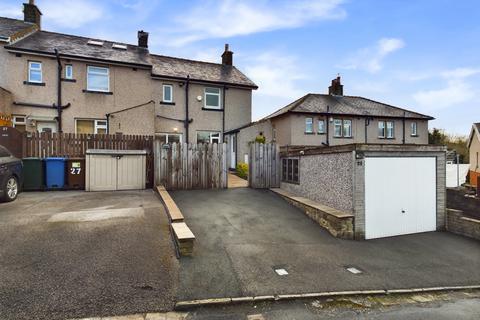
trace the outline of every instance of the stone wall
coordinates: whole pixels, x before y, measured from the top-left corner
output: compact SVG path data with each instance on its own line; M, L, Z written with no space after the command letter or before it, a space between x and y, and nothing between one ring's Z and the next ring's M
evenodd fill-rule
M465 216L461 210L447 209L446 229L451 232L454 233L480 240L480 219L475 219Z
M319 154L315 155L300 156L299 161L299 184L281 182L281 188L290 192L318 202L344 212L353 213L353 157L352 152L346 152L342 153Z
M469 216L473 218L480 219L480 198L472 196L472 193L467 193L466 189L458 189L460 190L452 189L447 189L447 208L459 210L463 211L465 215Z

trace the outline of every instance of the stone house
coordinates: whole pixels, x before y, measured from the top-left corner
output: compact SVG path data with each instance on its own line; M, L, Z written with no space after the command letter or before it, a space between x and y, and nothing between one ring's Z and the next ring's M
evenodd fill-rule
M265 136L267 142L275 141L281 146L334 146L350 144L428 144L428 121L435 118L426 115L362 97L344 95L340 77L338 77L332 81L328 94L316 94L310 93L306 95L260 120L227 132L229 140L237 143L231 143L232 154L235 154L231 164L232 168L237 162L246 162L250 142L254 140L257 135L261 133Z
M41 13L33 1L24 4L24 21L0 17L0 53L0 87L9 92L11 103L5 102L4 113L10 112L14 126L21 130L44 132L154 134L166 142L219 142L223 140L223 132L251 123L251 103L252 91L258 87L233 65L233 53L226 44L221 63L211 63L152 54L148 48L148 32L138 31L138 41L136 45L45 31L41 29Z
M480 152L480 123L473 123L471 131L469 137L468 143L469 153L469 161L470 165L469 172L469 178L471 186L477 186L480 176L479 156Z

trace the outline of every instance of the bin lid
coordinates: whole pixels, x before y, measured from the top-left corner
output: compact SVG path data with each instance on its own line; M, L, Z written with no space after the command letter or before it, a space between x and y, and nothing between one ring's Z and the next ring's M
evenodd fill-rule
M37 157L26 157L21 159L23 160L21 161L40 161L44 159Z
M115 155L143 155L147 154L147 150L121 150L103 149L88 149L85 154L96 154Z
M62 157L48 157L44 159L47 161L65 161L66 159Z

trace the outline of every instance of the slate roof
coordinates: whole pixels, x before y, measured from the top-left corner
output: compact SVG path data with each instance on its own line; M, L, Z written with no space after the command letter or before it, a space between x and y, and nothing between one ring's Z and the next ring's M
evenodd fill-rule
M17 42L6 47L6 49L35 53L49 54L53 55L56 48L63 57L81 58L98 60L106 62L113 62L134 65L141 67L151 68L153 76L176 78L185 78L189 75L192 80L195 80L244 86L256 89L257 87L252 81L234 66L228 66L220 64L185 59L152 54L147 49L134 45L84 37L45 31L38 31ZM95 40L104 42L103 46L97 46L88 44L88 40ZM116 49L111 47L114 43L126 45L127 50ZM12 25L16 24L19 20L9 19L14 21Z
M150 66L148 50L134 45L123 44L127 46L127 50L113 49L111 45L115 43L124 44L122 43L102 40L90 38L44 31L37 31L31 35L5 48L29 52L40 53L54 54L54 49L57 49L61 55L83 58L100 60L108 62L117 62L138 65ZM103 46L97 46L88 44L88 40L95 40L104 42Z
M402 117L420 119L431 120L435 118L429 116L369 99L356 96L342 96L323 94L307 94L299 99L269 115L265 119L277 117L288 112L307 113L326 113L364 116L385 117Z
M153 67L152 73L159 76L174 77L180 77L185 78L188 74L191 79L198 79L215 82L236 84L256 88L258 87L247 77L234 66L184 59L158 55L151 55L151 60Z
M20 20L3 17L0 17L0 38L8 39L8 38L25 29L30 28L34 25L25 22L24 21Z

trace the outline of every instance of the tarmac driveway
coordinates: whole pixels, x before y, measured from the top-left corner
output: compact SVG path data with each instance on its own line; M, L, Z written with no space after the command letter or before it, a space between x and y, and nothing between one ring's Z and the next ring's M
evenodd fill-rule
M435 232L364 241L339 240L333 237L298 210L270 191L241 188L216 191L182 191L172 192L172 196L184 215L187 223L197 238L193 258L181 258L178 300L187 300L207 298L251 296L350 290L391 289L480 284L480 242L445 232ZM351 265L364 273L354 275L345 269ZM288 275L279 276L274 270L280 268L287 269Z
M47 192L21 193L16 202L0 204L0 319L63 319L92 316L129 314L151 311L164 311L172 308L178 277L178 264L170 237L168 222L163 207L151 189L143 191L105 192Z

